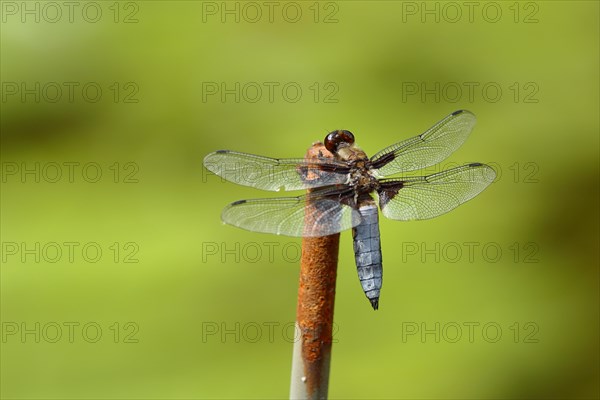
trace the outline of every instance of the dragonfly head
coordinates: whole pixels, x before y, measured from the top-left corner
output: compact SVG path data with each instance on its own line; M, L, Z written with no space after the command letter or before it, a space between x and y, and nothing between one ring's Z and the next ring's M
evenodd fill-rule
M324 141L325 146L331 153L336 154L340 149L344 147L348 147L353 145L355 140L353 135L350 131L344 130L337 130L329 133L326 137Z

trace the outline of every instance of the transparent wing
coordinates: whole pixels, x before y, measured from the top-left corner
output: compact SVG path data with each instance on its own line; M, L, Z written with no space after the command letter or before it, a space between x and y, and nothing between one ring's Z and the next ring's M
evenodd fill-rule
M230 204L223 210L221 217L225 223L251 231L298 237L313 237L330 235L356 226L360 221L360 215L357 210L346 203L352 199L351 195L342 196L339 191L329 191L325 193L310 193L305 196L264 199L241 200Z
M469 200L484 190L496 177L495 171L485 164L473 163L427 176L393 179L381 179L381 187L378 191L380 207L384 215L388 218L396 220L419 220L432 218L444 214Z
M465 142L476 122L475 115L466 110L460 110L451 114L422 134L390 146L374 155L371 159L373 166L381 176L388 176L398 173L422 169L440 162L445 159Z
M343 162L326 158L308 161L301 159L277 159L225 150L221 150L208 154L204 159L204 164L207 169L219 176L234 183L269 191L290 190L298 190L345 183L348 179L349 168L347 164Z

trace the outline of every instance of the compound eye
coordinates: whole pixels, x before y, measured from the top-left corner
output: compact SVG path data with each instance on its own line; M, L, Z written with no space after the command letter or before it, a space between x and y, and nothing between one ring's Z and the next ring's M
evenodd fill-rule
M337 148L337 135L338 135L337 131L333 131L328 134L325 139L324 142L326 149L332 153L336 153L335 152Z
M332 132L327 135L324 142L325 146L330 152L335 153L339 149L340 145L344 144L347 146L352 145L355 141L354 136L350 131L344 130L338 130Z

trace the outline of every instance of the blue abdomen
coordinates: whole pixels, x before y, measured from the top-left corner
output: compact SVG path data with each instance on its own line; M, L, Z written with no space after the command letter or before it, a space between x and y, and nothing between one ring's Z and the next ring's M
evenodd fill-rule
M355 257L358 274L363 290L372 305L373 309L377 310L382 284L382 275L383 271L378 220L378 207L374 204L369 204L359 208L359 212L362 218L361 223L353 228L354 248Z

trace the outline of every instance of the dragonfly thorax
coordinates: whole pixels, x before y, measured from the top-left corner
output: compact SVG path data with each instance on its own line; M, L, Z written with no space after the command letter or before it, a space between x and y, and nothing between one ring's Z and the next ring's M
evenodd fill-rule
M368 160L361 160L354 163L355 168L353 168L353 171L350 176L350 183L355 189L356 193L369 193L375 190L379 187L379 183L377 178L374 175L371 170L368 166Z

